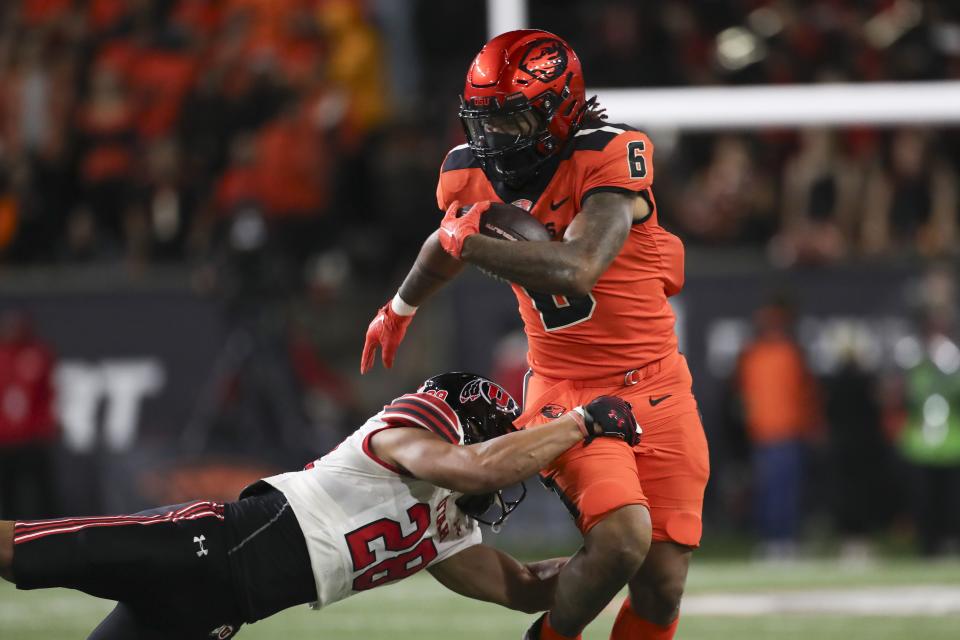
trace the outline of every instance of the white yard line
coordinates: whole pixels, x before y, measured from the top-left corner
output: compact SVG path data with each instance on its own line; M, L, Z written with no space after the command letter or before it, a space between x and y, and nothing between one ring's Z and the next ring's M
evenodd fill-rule
M874 616L937 616L953 614L960 614L960 586L936 585L927 585L912 587L868 587L833 589L785 590L756 593L719 593L690 595L684 597L681 609L683 615L747 617L762 615L789 614L808 614Z

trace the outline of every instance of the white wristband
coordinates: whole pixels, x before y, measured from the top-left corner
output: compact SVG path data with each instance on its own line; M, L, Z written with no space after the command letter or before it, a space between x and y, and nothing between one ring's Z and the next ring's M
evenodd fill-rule
M577 423L582 435L586 438L590 436L590 432L586 425L585 411L582 406L576 406L568 413L576 415L572 415Z
M417 307L410 305L403 300L398 292L391 301L391 308L393 312L400 316L411 316L415 314L417 310Z

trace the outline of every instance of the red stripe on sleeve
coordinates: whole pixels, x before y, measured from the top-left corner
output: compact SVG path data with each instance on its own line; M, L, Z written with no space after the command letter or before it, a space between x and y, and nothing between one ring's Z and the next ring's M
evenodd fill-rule
M449 442L458 444L461 440L455 423L451 421L449 415L454 415L451 409L448 413L443 411L434 403L424 399L422 394L411 394L396 399L384 408L383 415L384 419L396 420L410 422L434 432Z
M391 405L384 413L384 418L390 420L399 420L415 424L437 434L445 440L452 443L458 443L458 440L452 432L442 423L438 421L435 417L424 410L422 406L415 406L410 403L404 403L398 402Z
M425 393L417 393L416 397L426 402L428 402L440 410L446 417L455 431L458 431L457 426L459 423L459 418L449 404L437 397L433 395Z

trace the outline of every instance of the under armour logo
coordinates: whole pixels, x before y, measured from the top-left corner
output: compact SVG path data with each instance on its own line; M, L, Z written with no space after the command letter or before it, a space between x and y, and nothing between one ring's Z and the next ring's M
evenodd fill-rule
M233 636L235 630L232 625L223 625L215 629L209 634L209 636L218 640L225 640Z
M233 632L237 630L232 627L232 625L227 624L220 626L210 632L210 637L219 640L225 640L233 636Z
M196 552L197 557L208 556L209 550L204 547L203 543L206 539L204 535L202 535L198 537L193 537L193 542L199 544L199 551Z

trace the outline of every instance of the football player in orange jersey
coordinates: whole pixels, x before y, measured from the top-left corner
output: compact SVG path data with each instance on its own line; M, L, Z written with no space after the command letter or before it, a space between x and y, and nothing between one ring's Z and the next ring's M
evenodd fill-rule
M703 495L709 472L708 451L685 360L678 350L674 314L667 300L683 286L683 248L680 240L660 227L653 192L653 145L646 135L625 125L606 124L595 100L586 100L579 58L563 40L545 31L523 30L498 35L481 50L469 68L460 113L468 142L450 150L442 166L437 193L439 208L447 212L438 231L428 237L396 296L380 310L368 328L361 364L362 373L372 368L377 347L388 368L417 307L469 262L512 282L530 345L523 413L516 423L530 429L562 414L598 393L619 395L630 401L645 435L635 448L613 440L569 450L542 473L542 480L560 495L584 536L584 545L561 573L553 607L526 632L529 639L576 638L626 583L630 596L623 602L611 635L613 639L668 640L674 636L691 553L700 544ZM480 216L493 200L511 203L529 211L554 235L552 242L507 242L478 234ZM471 205L467 214L458 217L462 203Z

